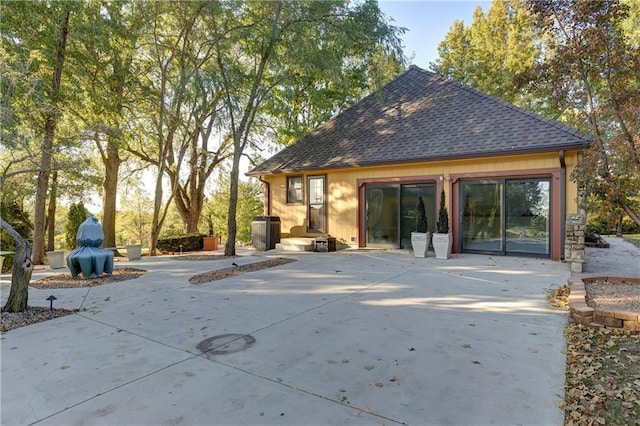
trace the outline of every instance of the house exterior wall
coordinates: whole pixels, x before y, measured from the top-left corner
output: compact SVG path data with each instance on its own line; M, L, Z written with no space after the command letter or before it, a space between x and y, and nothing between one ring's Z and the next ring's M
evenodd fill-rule
M337 238L340 242L354 246L363 245L362 207L363 201L363 186L368 183L379 182L397 182L428 181L435 182L437 186L437 195L444 188L451 220L457 213L457 202L456 183L462 179L547 176L552 177L552 208L557 216L561 214L573 214L578 212L576 184L570 181L570 176L577 163L580 153L576 151L564 152L564 161L566 168L563 173L559 152L555 151L547 153L453 160L414 164L356 168L292 174L287 176L303 176L305 183L303 193L304 202L300 204L286 204L286 175L263 176L269 183L271 202L271 212L265 213L280 216L283 235L300 236L305 234L307 217L306 196L306 180L308 176L326 175L327 205L327 233ZM554 221L553 238L560 241L563 233L562 226L563 219ZM559 241L552 250L552 258L557 259L561 257ZM456 238L456 224L452 223L454 238ZM563 202L565 206L564 212L560 207Z

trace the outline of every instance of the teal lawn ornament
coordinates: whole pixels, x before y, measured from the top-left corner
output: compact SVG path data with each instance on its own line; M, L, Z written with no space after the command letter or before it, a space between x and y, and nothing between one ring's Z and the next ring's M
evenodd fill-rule
M100 276L104 273L109 274L113 273L114 252L100 248L104 239L104 234L101 226L95 217L91 216L80 225L77 233L76 240L79 247L73 250L67 257L67 265L74 279L80 272L85 279Z

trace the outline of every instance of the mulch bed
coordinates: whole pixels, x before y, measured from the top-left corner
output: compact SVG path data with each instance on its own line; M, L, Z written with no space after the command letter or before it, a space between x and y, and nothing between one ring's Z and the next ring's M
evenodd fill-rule
M294 259L282 258L276 258L259 262L242 265L239 265L203 273L195 275L189 279L189 283L196 285L243 274L290 263L295 261Z
M583 278L587 295L587 304L591 307L595 309L607 311L627 311L640 313L640 278L606 277L602 278Z
M74 279L70 274L59 274L50 276L30 283L30 286L39 289L73 288L98 286L116 282L124 281L134 279L146 274L147 271L135 268L116 268L111 275L104 274L98 277L87 279L83 279L81 274Z
M21 312L13 313L2 311L1 315L2 321L0 325L0 332L4 332L21 327L32 324L72 314L81 311L80 309L56 309L50 310L49 308L41 307L28 307L27 310Z
M236 258L238 256L226 256L222 254L209 255L195 254L189 254L187 255L180 255L175 257L176 260L183 261L214 261L228 259Z

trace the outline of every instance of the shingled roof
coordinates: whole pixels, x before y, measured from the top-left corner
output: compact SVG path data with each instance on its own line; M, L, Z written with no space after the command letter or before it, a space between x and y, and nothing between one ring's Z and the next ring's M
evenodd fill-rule
M550 120L412 65L407 71L386 85L380 94L370 95L265 161L247 174L259 175L418 162L575 149L581 149L589 140L586 136L558 122Z

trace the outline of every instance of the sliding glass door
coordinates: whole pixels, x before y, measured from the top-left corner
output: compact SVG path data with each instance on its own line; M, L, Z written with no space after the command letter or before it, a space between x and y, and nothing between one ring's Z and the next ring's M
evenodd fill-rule
M400 196L399 186L395 185L367 185L366 190L366 227L367 225L366 240L367 246L372 247L397 247L398 239L398 208Z
M435 228L435 184L429 183L421 183L419 184L366 184L365 189L365 201L366 245L370 247L406 248L411 247L410 236L415 229L415 209L418 197L422 196L425 204L430 230Z
M502 179L486 181L467 181L461 183L461 203L462 209L461 222L462 250L470 252L487 252L501 254L517 253L550 256L550 179Z
M505 214L506 236L506 252L513 252L546 255L550 255L550 180L511 180L506 182L506 209Z

